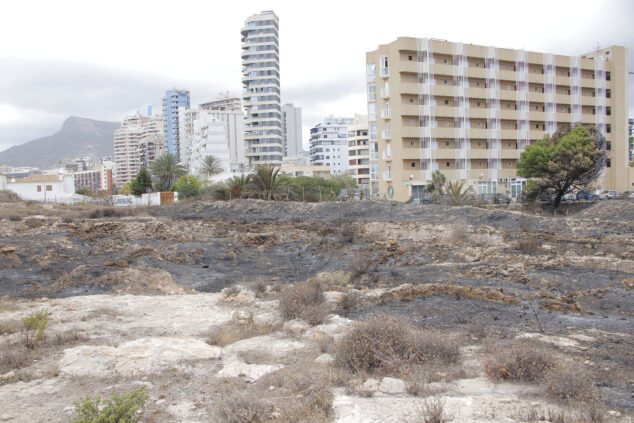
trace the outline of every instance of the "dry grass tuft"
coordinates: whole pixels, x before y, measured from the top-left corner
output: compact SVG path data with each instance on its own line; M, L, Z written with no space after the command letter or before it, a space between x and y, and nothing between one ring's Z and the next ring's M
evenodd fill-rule
M4 374L12 370L17 370L26 367L30 363L31 359L29 350L21 344L10 344L4 346L0 351L0 374Z
M24 221L24 223L29 229L33 229L38 228L42 226L46 223L43 219L35 218L29 218Z
M557 362L552 351L530 340L515 340L507 345L498 345L494 347L488 346L489 353L484 362L484 370L488 377L493 380L509 380L519 382L533 382L541 380L545 377L547 372L555 366Z
M85 217L92 219L107 217L116 217L135 216L139 214L142 209L134 207L119 208L109 207L107 208L100 208L92 210L86 213Z
M270 324L260 323L255 321L251 313L248 318L239 320L235 319L219 327L213 328L210 332L207 338L207 343L211 345L224 346L228 345L243 339L246 339L271 333L274 329Z
M15 222L22 221L23 219L24 218L20 215L19 215L11 214L13 215L9 215L8 218L9 220Z
M348 291L341 296L338 301L337 307L337 311L343 316L347 316L361 308L364 302L364 296L361 292L357 291Z
M536 239L520 239L518 242L518 250L525 254L532 254L538 252L541 248L542 242Z
M562 362L549 369L545 376L548 392L556 398L570 404L576 403L583 404L598 404L602 398L599 390L594 384L589 374L577 364Z
M60 332L56 332L53 336L51 342L53 345L60 346L71 344L86 340L88 338L80 332L78 328L73 328L66 331Z
M272 413L274 408L272 402L261 398L255 392L243 391L236 391L226 396L220 401L220 406L217 411L217 416L218 420L227 423L251 423L267 421L272 418Z
M438 398L427 398L423 403L421 407L419 408L418 413L423 423L444 423L449 421L444 409L445 408L445 404L443 400Z
M286 287L280 294L279 304L280 312L285 319L291 320L296 318L300 318L312 325L317 325L323 323L328 314L328 310L325 302L325 298L323 292L323 285L320 279L315 277L301 283L291 286Z

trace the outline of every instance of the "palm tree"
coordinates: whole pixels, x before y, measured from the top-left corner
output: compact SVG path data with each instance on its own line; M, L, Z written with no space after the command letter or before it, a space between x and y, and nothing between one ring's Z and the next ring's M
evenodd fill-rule
M179 163L177 157L170 153L166 153L155 159L150 165L150 170L159 183L159 187L162 189L170 189L175 182L182 176L186 174L184 166Z
M224 170L221 164L220 159L212 155L208 155L203 158L202 167L200 173L200 175L208 179L212 176L223 172Z
M252 197L258 196L266 200L273 200L278 198L278 193L280 186L278 176L279 169L272 165L267 164L265 165L257 166L255 172L251 177L251 180L248 186L248 194Z
M430 194L432 202L439 202L444 192L445 186L446 178L444 174L438 170L435 170L432 174L432 182L425 186L425 191Z
M234 176L228 179L225 183L228 189L230 194L230 198L240 198L245 192L249 183L250 183L252 175L250 174L245 175L244 173L239 176Z
M449 204L455 206L465 205L466 204L473 199L472 191L471 188L466 185L465 181L458 181L452 182L450 181L446 183L445 188L449 198Z

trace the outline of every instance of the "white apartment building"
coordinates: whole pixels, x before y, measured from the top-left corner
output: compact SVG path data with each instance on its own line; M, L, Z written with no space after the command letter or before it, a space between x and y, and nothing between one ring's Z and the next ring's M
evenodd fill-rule
M206 111L209 115L225 123L226 137L228 141L230 154L229 165L225 170L238 171L244 171L247 165L245 157L244 122L244 114L242 110L242 102L240 98L222 95L215 100L199 105L199 108Z
M226 171L230 169L231 159L231 154L228 135L227 137L227 122L217 117L215 112L201 109L189 109L185 114L186 130L184 139L185 143L180 145L187 147L181 150L183 162L191 175L200 175L202 170L204 159L207 156L212 155L220 160L222 168Z
M160 154L163 143L163 122L161 116L149 117L137 113L126 118L122 123L120 128L115 131L114 137L115 163L116 167L115 174L115 183L117 187L122 187L128 182L135 178L141 168L146 167Z
M370 192L370 147L368 137L368 119L367 115L355 115L354 124L348 125L347 129L348 157L348 172L351 177L355 178L360 188L364 191L367 196Z
M279 41L278 34L279 20L273 11L266 11L249 17L241 31L242 39L242 67L243 97L246 114L245 127L246 156L250 167L265 164L281 165L284 153L280 91L279 52Z
M310 131L310 150L311 164L329 166L331 174L343 174L347 173L348 167L348 157L347 126L355 124L354 118L329 116L324 119L324 121L314 126Z
M300 155L303 150L302 133L302 111L300 107L296 107L291 103L287 103L282 106L282 125L284 137L284 157Z

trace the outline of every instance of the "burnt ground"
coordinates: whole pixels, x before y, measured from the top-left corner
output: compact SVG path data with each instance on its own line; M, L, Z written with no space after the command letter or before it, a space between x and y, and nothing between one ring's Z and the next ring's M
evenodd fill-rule
M90 219L84 210L0 203L0 244L0 294L12 297L58 297L103 293L163 293L178 290L216 292L234 284L260 281L272 285L298 282L324 272L338 272L348 286L360 289L388 290L405 284L434 286L435 291L365 306L353 314L354 319L376 312L404 317L419 326L443 329L460 329L483 336L506 337L528 332L559 336L582 334L593 339L570 352L578 360L590 363L612 405L634 410L633 314L634 262L634 202L628 200L578 204L566 215L554 216L468 207L416 206L382 202L323 203L319 204L239 200L231 202L195 202L145 210L135 216Z

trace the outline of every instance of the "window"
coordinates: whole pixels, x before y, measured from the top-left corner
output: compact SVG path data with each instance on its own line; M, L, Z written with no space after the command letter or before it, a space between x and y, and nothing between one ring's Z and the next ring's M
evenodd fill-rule
M445 105L449 105L449 100L444 100Z
M416 142L414 141L410 141L410 146L415 146L416 144Z
M448 59L444 58L446 59L443 59L443 63L446 64L448 63Z
M611 124L607 124L606 127L606 133L611 133Z
M482 122L477 122L477 126L481 127L482 126Z
M606 91L606 98L611 98L611 91L612 90L608 89Z
M479 87L480 86L480 82L476 82L476 86Z
M476 62L475 65L477 67L479 67L480 66L480 62Z
M413 60L413 56L411 55L409 55L408 58L409 61L412 61Z
M42 187L41 185L37 185L37 192L42 192Z
M510 84L506 84L506 89L511 89L511 85Z
M411 97L409 100L410 103L413 103L414 101L413 97L412 99Z
M513 162L510 162L509 160L508 165L509 167L513 167Z
M481 106L481 102L477 102L477 107L480 107Z
M376 100L376 84L369 84L368 87L368 101L372 101Z
M482 167L482 162L478 162L478 166L481 167Z
M535 110L539 110L539 106L535 106Z
M450 167L450 162L446 162L446 167Z
M449 126L450 124L450 122L449 121L445 121L445 126Z
M48 192L52 191L52 185L46 185L46 191L50 191Z
M448 80L446 79L444 80L443 81L444 84L448 84Z
M411 165L412 168L415 168L415 162L412 162Z
M606 161L606 167L610 168L611 166L611 159L608 158Z
M449 147L450 146L450 142L449 141L445 141L445 146Z
M606 149L607 151L611 151L611 142L607 142L606 145Z
M507 146L510 147L512 146L512 143L507 143Z

